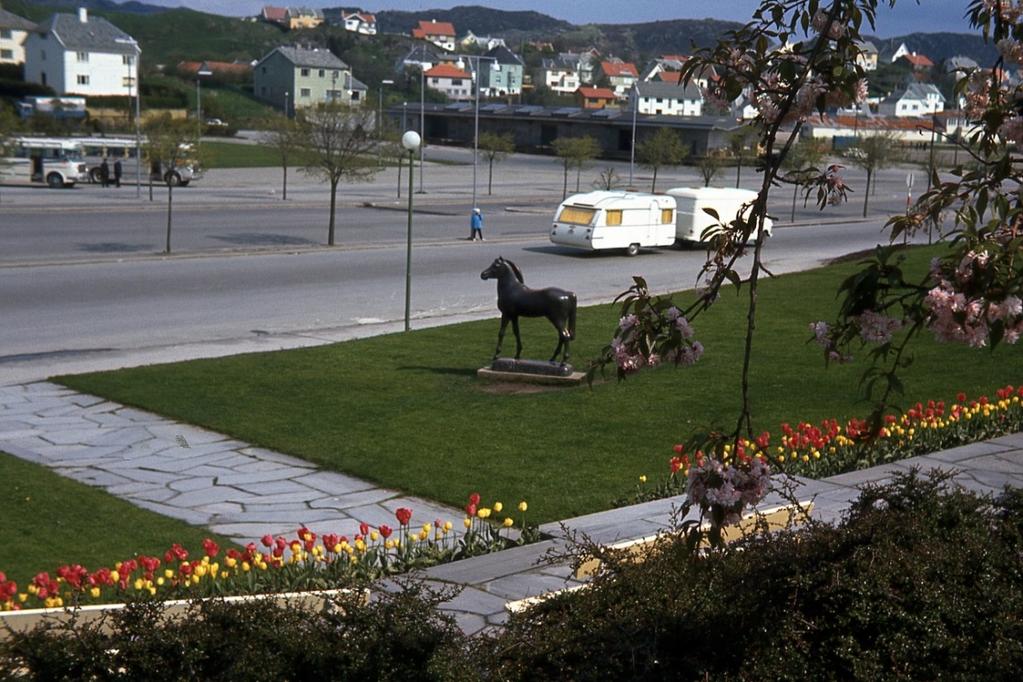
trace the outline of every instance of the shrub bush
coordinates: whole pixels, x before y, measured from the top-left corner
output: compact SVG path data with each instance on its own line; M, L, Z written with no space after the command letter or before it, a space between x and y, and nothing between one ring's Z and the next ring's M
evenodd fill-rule
M449 619L433 608L449 595L431 593L412 583L365 606L343 600L333 612L316 614L266 603L232 605L214 601L195 606L193 618L165 619L156 603L138 603L113 618L113 635L92 627L43 627L0 643L0 678L27 676L43 679L108 679L115 670L124 679L195 679L304 678L318 674L331 679L562 680L695 679L1016 679L1023 666L1023 494L1014 490L994 500L947 488L948 475L922 477L912 471L883 486L866 489L837 527L813 523L798 531L753 537L719 551L696 554L685 536L673 536L641 564L611 557L589 589L557 596L510 620L504 632L467 640Z

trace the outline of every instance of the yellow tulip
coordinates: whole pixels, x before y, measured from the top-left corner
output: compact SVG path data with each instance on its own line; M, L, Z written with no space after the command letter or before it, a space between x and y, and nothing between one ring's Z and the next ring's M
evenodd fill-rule
M514 522L512 518L508 517L507 516L504 520L503 525L505 528L510 527L514 525Z
M140 590L143 588L144 584L143 580L140 578L134 581L133 586L136 591Z
M194 575L200 578L204 577L207 574L208 568L205 564L199 564L194 570Z
M452 530L453 526L452 522L448 521L444 523L444 530L447 532Z
M639 480L641 483L645 483L647 482L647 478L646 475L641 475L640 477L639 475Z
M95 586L90 589L89 593L93 598L97 598L100 596L101 592L100 588Z
M242 571L244 572L248 572L251 570L251 566L248 561L243 561L242 564Z
M370 537L371 541L376 542L379 538L379 534L377 530L372 530L370 533Z
M149 587L148 590L151 596L155 596L157 591L155 588L156 587Z
M237 563L237 559L236 559L232 557L227 557L225 561L226 565L230 568L234 568L235 567Z
M168 579L170 579L174 577L174 572L170 569L165 569L164 574L164 576Z
M466 529L470 528L472 524L472 519L468 517L467 517L463 519L463 524Z
M528 508L528 505L526 501L521 501L518 506L518 510L521 512L526 512Z
M477 516L482 519L485 519L489 517L491 512L491 509L483 507L485 508L480 508L477 512Z
M112 581L116 582L120 580L120 575L118 571L114 570L110 572L110 577Z
M503 509L503 504L498 501L494 503L493 507L493 511L496 513L500 513Z

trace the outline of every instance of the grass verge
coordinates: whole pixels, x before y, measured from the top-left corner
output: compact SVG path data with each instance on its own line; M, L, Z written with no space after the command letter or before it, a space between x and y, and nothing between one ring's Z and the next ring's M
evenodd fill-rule
M134 506L105 492L59 475L43 467L0 452L0 480L4 481L4 494L0 498L0 546L7 548L0 560L0 569L23 588L36 573L55 569L64 563L79 563L92 570L102 566L112 567L114 562L134 557L137 553L161 556L176 541L194 553L201 552L201 541L209 536L225 547L235 546L231 542L208 531Z
M673 443L708 425L732 429L737 412L746 297L726 292L716 307L695 322L697 337L708 349L700 363L691 369L662 368L637 375L622 384L610 381L586 388L517 393L477 382L475 370L487 362L498 330L494 319L294 351L255 354L57 378L71 388L137 406L418 495L461 506L470 490L510 503L527 498L532 520L549 521L602 509L633 487L639 475L665 471ZM808 322L834 317L836 288L857 266L845 263L763 282L751 381L756 428L777 432L780 422L861 416L869 409L860 399L859 382L864 363L824 368L819 348L809 343ZM957 391L977 394L1019 379L1010 361L1019 350L1004 346L993 352L939 344L926 337L915 347L913 364L905 371L906 403L954 396ZM608 341L617 320L617 308L605 304L579 310L574 356L582 365ZM545 320L523 320L525 355L544 358L556 341ZM940 246L909 251L911 269L923 273Z

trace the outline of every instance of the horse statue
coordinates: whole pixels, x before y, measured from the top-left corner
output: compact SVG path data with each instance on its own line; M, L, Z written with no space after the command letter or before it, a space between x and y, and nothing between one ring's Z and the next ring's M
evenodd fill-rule
M558 343L549 362L554 362L561 351L563 364L568 361L569 342L575 338L575 330L577 299L575 293L557 288L532 289L524 285L524 278L518 267L510 261L498 256L488 268L481 272L481 280L497 278L498 307L502 315L494 360L499 356L507 324L511 322L516 341L516 360L520 358L522 347L518 320L519 316L532 317L546 317L554 326L558 333Z

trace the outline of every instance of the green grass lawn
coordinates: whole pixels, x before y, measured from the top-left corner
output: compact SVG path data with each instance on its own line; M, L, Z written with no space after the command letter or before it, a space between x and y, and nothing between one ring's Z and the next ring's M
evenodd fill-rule
M732 428L739 405L739 384L746 298L729 293L694 325L707 350L702 362L690 369L659 368L618 383L613 380L593 386L509 395L477 381L475 371L489 360L499 323L491 320L384 336L310 349L239 356L57 378L72 388L135 405L415 494L460 506L471 491L508 503L528 499L532 520L553 520L606 508L611 500L633 489L640 474L665 474L672 445L707 424ZM779 422L863 416L869 407L859 400L858 384L864 363L824 368L819 348L807 342L809 321L834 318L836 286L856 265L845 264L766 281L763 285L751 380L756 427L778 433ZM907 399L950 398L960 389L972 394L1021 380L1017 348L1003 346L993 353L934 343L928 335L915 349L915 361L905 376ZM604 305L579 310L576 363L583 366L609 339L617 320L617 309ZM546 320L523 320L525 355L546 358L556 339ZM913 265L923 273L935 248L912 251Z
M210 141L207 137L202 143L204 163L208 168L232 168L273 167L280 168L280 157L272 148L259 145L243 144L228 142ZM299 165L299 160L289 160L289 166Z
M162 556L172 543L179 542L195 555L201 555L201 541L208 536L215 539L226 549L234 544L208 531L134 506L103 491L61 476L43 467L0 452L0 480L4 481L4 494L0 496L0 547L4 548L0 561L0 568L23 589L34 575L42 571L53 572L59 565L78 562L91 570L142 554Z

